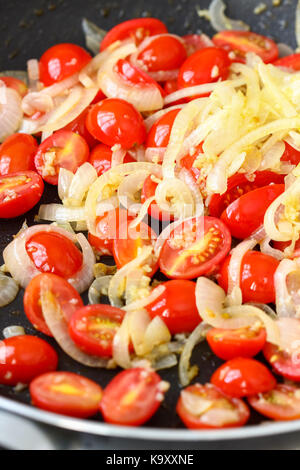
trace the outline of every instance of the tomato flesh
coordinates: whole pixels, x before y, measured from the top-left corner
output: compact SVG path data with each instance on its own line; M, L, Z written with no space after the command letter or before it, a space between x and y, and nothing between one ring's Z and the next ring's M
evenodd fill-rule
M296 382L300 382L300 362L298 357L296 361L288 352L280 350L277 346L267 342L263 350L263 353L266 359L270 364L275 372L277 374L285 378Z
M171 131L175 120L180 110L179 108L174 110L170 111L164 115L153 125L148 134L146 142L146 147L155 148L167 147L169 143Z
M30 393L33 405L41 409L63 415L80 418L89 418L97 413L102 394L102 390L100 386L94 382L80 375L68 372L56 372L41 375L34 380L30 385Z
M254 395L272 390L276 385L276 380L266 367L261 363L253 359L245 358L235 358L225 363L215 371L211 379L211 383L221 390L227 395L238 398Z
M111 169L112 155L112 151L110 147L104 144L98 144L92 151L89 158L89 163L96 169L98 176L100 176L107 171ZM131 163L135 161L131 156L127 153L124 159L123 163Z
M106 305L91 305L78 309L72 317L69 324L69 330L70 336L77 346L86 353L95 356L107 358L112 357L113 349L113 339L123 320L125 313L123 310Z
M285 151L282 157L281 156L281 161L285 161L297 166L300 162L300 152L289 144L288 142L285 142Z
M237 398L231 398L227 396L211 384L202 385L196 384L188 387L182 392L176 407L177 413L187 428L192 429L217 429L243 426L248 420L250 416L250 412L246 404L241 400Z
M58 356L54 349L45 341L37 337L25 335L8 338L0 342L0 383L4 385L15 386L18 384L28 384L36 377L44 373L56 370L58 362Z
M159 407L163 398L163 394L160 389L161 379L154 371L139 368L123 371L114 377L105 389L103 395L100 405L100 410L106 422L126 426L138 426L143 424L152 417Z
M207 340L210 347L216 356L226 361L238 357L243 357L250 358L256 356L264 347L266 340L266 332L264 328L257 330L251 329L250 327L246 327L235 330L211 329L207 334Z
M255 251L249 251L244 256L242 261L240 279L240 285L244 302L273 303L275 302L275 295L274 274L279 265L279 261L271 256ZM222 264L218 278L219 285L227 292L228 288L228 270L231 256L228 256Z
M39 271L45 273L52 273L67 279L71 278L76 273L80 270L83 260L82 254L72 241L58 233L41 231L31 236L26 242L26 251L31 260Z
M299 53L297 54L293 54L286 57L281 58L276 61L273 65L276 66L290 69L293 71L299 71L300 69L300 55Z
M220 220L209 217L199 217L187 221L176 227L164 244L161 251L159 261L161 270L167 277L175 279L192 279L204 275L208 275L214 272L218 266L224 259L228 253L231 247L231 238L230 233L226 226Z
M35 170L34 161L34 157L38 149L38 145L35 139L31 136L26 134L19 133L12 135L5 140L0 147L0 175L4 175L21 171L31 171Z
M300 403L299 388L292 385L288 385L278 384L272 391L262 394L254 396L248 398L249 404L258 412L264 416L277 421L286 421L295 420L300 418Z
M251 236L263 223L265 214L268 208L272 203L276 199L285 191L285 184L275 184L259 188L245 194L230 204L221 216L221 220L226 224L230 231L232 236L239 239L245 239Z
M2 176L0 176L0 218L12 218L17 217L27 212L35 206L40 200L43 194L44 186L42 179L36 172L28 171L24 172L17 172Z
M43 316L40 297L41 297L41 281L46 282L50 286L49 289L59 305L66 319L69 320L76 311L79 308L83 307L83 302L76 289L64 279L54 274L41 274L34 277L26 288L24 295L24 310L28 319L37 330L49 336L52 336Z
M149 72L163 71L174 70L178 69L187 58L186 50L182 42L176 37L169 35L163 35L152 40L149 45L142 50L138 56L137 60L142 62Z
M63 130L78 134L85 140L88 145L90 149L95 147L98 143L98 142L88 131L86 127L86 120L90 107L87 107L80 115L62 129Z

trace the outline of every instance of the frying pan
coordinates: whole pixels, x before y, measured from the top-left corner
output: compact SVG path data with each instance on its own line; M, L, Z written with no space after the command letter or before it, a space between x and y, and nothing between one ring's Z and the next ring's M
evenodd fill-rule
M196 6L207 7L211 0L110 0L31 0L27 2L20 0L12 0L8 2L1 2L0 49L0 70L12 70L25 69L28 58L39 57L51 45L61 42L73 42L84 46L84 39L81 29L81 18L85 17L108 30L117 23L138 16L154 16L166 22L170 31L179 34L202 32L212 35L214 32L207 21L198 17L196 13ZM300 420L289 423L277 423L267 422L253 412L248 426L239 430L199 431L191 432L184 428L175 412L175 407L180 391L177 368L160 373L163 378L171 383L171 388L162 407L144 428L127 428L108 425L102 422L100 415L91 420L78 420L43 412L30 406L29 390L18 392L0 385L0 409L37 422L65 429L103 436L130 438L147 440L185 442L229 440L272 435L300 430ZM294 20L296 0L283 0L279 7L273 8L271 0L267 1L269 8L261 15L254 15L254 8L258 5L258 0L226 0L228 16L245 20L254 31L271 36L278 42L285 42L295 47ZM93 370L77 364L64 354L50 338L46 339L57 349L59 356L59 369L76 372L92 379L104 386L111 380L115 372L103 370ZM22 325L28 334L39 335L28 322L23 311L23 292L20 292L15 302L0 311L0 333L7 325ZM210 352L207 345L203 344L198 347L191 360L199 365L199 374L196 380L202 383L209 381L212 373L222 362ZM28 224L32 226L37 207L25 216L11 220L0 221L0 254L12 238L13 234L17 233L26 217ZM57 192L55 188L47 186L41 203L58 202ZM0 417L0 435L2 422ZM27 9L23 11L25 2Z

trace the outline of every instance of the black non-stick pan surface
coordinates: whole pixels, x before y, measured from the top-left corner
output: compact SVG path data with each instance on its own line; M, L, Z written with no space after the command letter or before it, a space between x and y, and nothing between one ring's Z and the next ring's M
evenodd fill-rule
M0 0L0 70L10 70L25 69L27 60L31 58L39 58L46 49L59 42L73 42L84 46L84 39L81 29L81 19L85 17L107 30L119 22L135 17L144 16L154 16L166 22L170 32L181 34L204 32L211 35L214 33L207 21L198 17L196 11L196 6L207 7L211 0L114 0L110 1L90 0L12 0L8 1ZM272 6L272 0L264 0L268 8L261 16L253 14L259 0L226 0L228 16L245 20L255 31L272 37L278 42L286 42L295 47L294 22L296 0L282 0L281 5L276 8ZM177 367L167 371L161 372L161 376L171 383L171 387L161 408L146 427L165 428L184 428L175 412L175 407L180 391ZM116 371L95 370L77 364L63 353L57 346L54 340L44 338L57 349L59 356L59 369L76 372L92 379L104 386L114 377ZM15 302L0 310L0 340L3 328L9 325L21 325L25 327L26 333L40 336L27 320L23 311L23 292L20 292ZM196 380L202 383L209 381L213 372L222 362L212 354L206 344L201 344L191 359L199 365L199 374ZM0 254L26 219L29 225L33 224L34 215L39 211L37 207L26 215L12 220L0 220ZM9 388L0 386L0 396L25 404L30 404L30 398L27 390L18 393ZM41 203L59 202L56 189L47 185ZM261 422L262 418L253 411L249 425L252 426ZM101 421L100 414L94 420Z

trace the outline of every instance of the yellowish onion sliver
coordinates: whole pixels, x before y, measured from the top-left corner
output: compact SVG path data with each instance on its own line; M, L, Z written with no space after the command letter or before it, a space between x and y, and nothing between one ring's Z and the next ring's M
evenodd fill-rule
M166 148L164 147L156 147L158 148L152 147L148 147L145 152L145 161L147 161L153 163L161 163L163 160L166 150Z
M265 231L267 235L271 240L278 241L289 241L293 239L293 229L291 225L289 231L278 230L277 221L277 215L279 210L281 206L284 202L286 196L286 192L281 194L278 198L274 200L267 210L264 217L264 225ZM293 188L293 184L289 189Z
M160 285L153 289L148 296L145 298L137 300L123 307L124 310L127 311L141 310L145 308L148 305L153 302L162 295L165 290L166 289L164 285Z
M129 228L131 229L135 228L141 223L148 213L148 210L151 204L155 201L155 197L151 197L146 200L141 207L137 216L131 223L130 221Z
M276 297L276 311L279 318L284 317L296 317L296 310L295 305L293 299L288 290L287 285L287 277L290 273L298 270L296 262L288 259L282 260L277 269L274 276L274 281Z
M0 272L0 307L3 307L11 303L16 297L19 291L19 287L16 281L12 278Z
M204 207L203 198L199 189L199 187L195 181L193 177L189 171L183 168L180 172L179 177L189 187L194 199L195 207L195 216L200 216L204 215Z
M86 162L78 168L71 182L68 192L68 199L74 201L76 205L80 206L91 185L96 181L97 177L97 172L93 166L90 163ZM85 220L84 219L79 220Z
M19 94L15 90L6 87L4 83L0 81L0 142L2 142L9 136L18 130L21 124L23 113L21 107L21 99Z
M16 325L12 325L5 328L4 329L2 333L5 339L18 336L22 336L26 334L25 331L25 330L22 326Z
M22 103L22 110L26 115L31 116L37 112L45 113L49 113L54 107L54 102L51 96L44 93L36 92L30 92L23 98Z
M74 175L72 172L64 168L60 168L59 172L58 183L58 193L59 197L62 201L67 198L68 198L69 194L69 189L71 185Z
M233 30L249 31L250 27L245 23L243 21L230 19L225 14L226 4L221 0L213 0L210 4L208 12L210 17L211 24L216 31Z
M76 240L79 244L81 248L83 256L83 262L82 267L72 278L68 279L69 283L80 293L84 292L89 288L92 283L94 279L93 267L96 262L96 259L93 251L89 243L86 238L81 232L76 235Z
M71 339L68 328L68 324L56 300L51 292L51 285L43 279L41 282L41 304L43 315L47 325L55 339L64 352L77 362L89 367L98 368L107 367L108 361L103 359L87 355L79 349Z
M154 124L163 116L171 111L178 109L182 109L184 105L182 105L178 104L171 107L165 108L156 112L152 114L144 120L144 123L146 127L147 132L149 132L149 131Z
M121 164L123 164L125 156L126 156L126 150L123 149L119 146L115 146L118 148L112 148L113 153L112 154L111 164L111 168L113 168Z
M228 296L231 296L235 288L240 288L240 283L241 267L243 258L247 252L251 250L256 246L257 242L256 240L250 239L251 240L246 240L237 245L231 252L231 257L230 262L228 268Z
M60 204L56 204L52 203L54 204L41 205L39 209L38 217L42 220L56 222L79 222L85 220L85 212L84 207L67 207Z
M129 335L133 345L135 352L137 356L143 356L151 352L152 349L147 347L144 342L145 333L151 321L150 317L146 310L142 309L140 310L134 310L130 312L129 319Z
M125 177L121 183L118 189L118 197L121 204L132 214L138 215L141 207L141 201L135 199L135 194L139 192L142 188L145 180L148 176L149 172L145 170L141 171L138 171Z
M119 200L117 195L115 195L108 199L104 200L104 201L97 204L96 211L96 216L98 217L104 215L105 213L115 209L119 207Z
M294 356L295 361L299 361L300 347L300 322L298 318L293 318L285 317L281 318L277 321L277 325L279 329L280 335L280 342L279 347L284 351Z
M92 284L89 289L88 294L89 303L92 304L100 304L101 302L101 297L105 295L107 296L109 284L113 276L111 275L107 275L109 276L103 276L95 279L95 280Z
M163 320L159 316L155 316L150 322L146 329L143 340L143 347L146 355L148 350L149 354L154 348L160 345L169 343L171 340L171 335L169 330Z
M284 259L285 255L284 254L281 250L276 249L270 246L271 240L269 237L267 237L262 240L260 244L260 249L262 253L273 257L280 261Z
M155 199L157 204L161 209L169 212L177 218L183 217L186 218L195 215L196 209L196 201L194 200L193 193L185 182L174 177L167 178L166 176L158 185L155 192Z
M296 22L295 27L296 37L298 48L300 48L300 0L298 0L295 17Z
M130 317L131 313L127 313L124 318L121 325L115 335L113 341L113 359L116 363L116 364L125 369L131 368L131 359L129 350L130 338L130 334L129 330L130 326Z
M280 168L281 163L281 159L285 151L286 146L284 142L282 141L278 141L264 154L262 156L262 161L259 169L262 171L264 170Z

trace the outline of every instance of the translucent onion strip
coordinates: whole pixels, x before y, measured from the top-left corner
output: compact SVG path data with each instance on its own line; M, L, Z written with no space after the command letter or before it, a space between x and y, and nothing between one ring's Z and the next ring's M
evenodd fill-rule
M47 221L58 222L58 223L63 222L79 222L85 220L85 211L84 207L66 207L60 204L48 204L46 205L41 205L39 211L38 215L39 219Z
M3 307L11 303L16 297L19 291L19 287L16 281L13 279L0 272L0 307Z
M0 142L2 142L9 136L18 130L20 126L23 115L21 107L21 98L19 94L14 90L5 86L3 82L2 83L0 79Z
M80 206L91 185L96 181L97 177L97 173L94 167L90 163L86 162L78 168L71 182L68 193L68 202L72 205L76 205Z
M278 317L295 317L296 313L296 307L292 297L288 290L287 283L287 278L289 274L298 270L296 262L288 259L282 260L277 269L274 276L274 281L276 297L276 310Z

